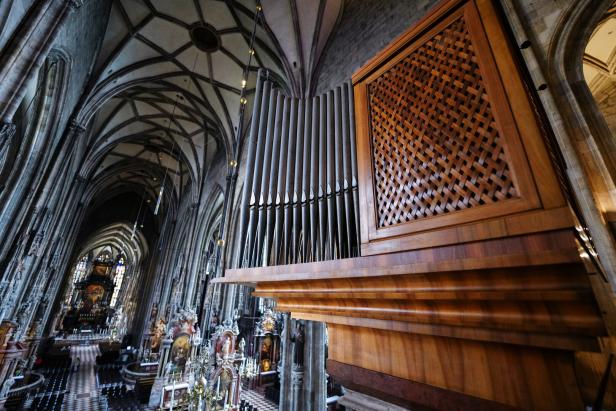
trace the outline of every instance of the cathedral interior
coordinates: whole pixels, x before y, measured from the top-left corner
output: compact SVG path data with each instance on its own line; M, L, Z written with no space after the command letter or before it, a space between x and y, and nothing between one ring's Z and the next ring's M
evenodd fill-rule
M332 411L465 410L616 411L616 225L616 3L612 0L0 0L0 410Z

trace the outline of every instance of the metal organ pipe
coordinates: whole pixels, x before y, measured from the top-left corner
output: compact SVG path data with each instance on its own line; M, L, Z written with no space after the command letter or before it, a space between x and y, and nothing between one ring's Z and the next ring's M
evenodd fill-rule
M257 235L256 248L258 251L254 257L258 259L261 254L260 249L262 251L265 232L265 227L267 216L267 210L266 208L269 191L270 165L273 152L272 142L274 133L270 132L274 129L278 91L274 90L270 95L268 111L267 126L263 156L261 163L263 172L261 177L259 198L257 203L258 211ZM257 260L255 263L259 265Z
M311 155L310 178L309 205L310 215L310 242L311 254L307 261L317 261L318 255L318 206L317 207L318 188L319 156L318 158L319 128L320 98L317 96L312 99L312 117L311 140Z
M357 256L359 249L357 174L352 89L348 83L322 95L306 99L298 99L285 96L260 73L257 87L249 137L245 177L239 215L236 261L241 267L298 263Z
M301 219L300 204L301 198L304 151L303 136L304 131L305 107L304 100L300 98L298 106L297 125L296 130L294 172L294 183L292 201L292 238L291 242L289 263L296 263L299 256L300 244Z
M340 256L346 254L346 248L347 244L345 240L346 236L346 213L344 199L343 182L344 178L343 173L343 157L342 146L344 139L342 132L342 116L341 91L339 86L334 91L334 148L335 160L334 164L335 172L335 183L334 190L336 206L336 227L338 251L336 258L340 258Z
M326 159L327 145L327 117L326 113L327 109L327 94L322 94L320 101L319 126L319 160L317 169L319 174L318 181L318 190L317 194L318 208L319 242L318 240L318 261L327 259L325 252L327 233L327 193L326 189L327 185L327 164Z
M310 231L309 226L309 210L308 199L309 195L310 173L311 169L310 165L311 145L312 109L312 99L305 99L303 142L302 176L301 185L302 187L300 200L301 216L300 234L301 238L300 243L301 247L297 262L302 262L307 260L308 251L308 247L310 239L309 235Z
M335 230L335 197L334 193L335 181L335 166L334 162L335 154L334 148L335 148L334 138L335 134L335 128L333 108L334 93L331 89L327 94L326 119L326 179L327 215L327 223L328 245L327 249L326 259L330 260L336 258L336 238L337 234Z
M252 188L250 196L250 205L248 231L247 236L248 240L249 260L251 265L254 265L253 256L255 256L258 215L258 203L260 195L261 176L263 171L263 156L266 136L268 132L267 127L267 123L270 99L270 94L272 85L270 81L265 81L263 85L263 90L260 111L254 164L260 167L254 167L252 173Z
M270 162L270 169L268 183L268 192L265 204L267 211L266 226L265 228L266 232L264 242L264 250L263 255L267 258L263 265L269 265L271 260L270 255L272 251L272 246L274 235L274 230L275 204L277 191L278 171L278 167L280 160L280 155L281 135L283 116L284 96L277 92L275 112L274 129L273 133L273 141ZM268 163L264 163L264 167L268 167Z
M291 105L289 126L288 133L288 148L286 160L286 181L284 199L284 219L283 224L284 228L283 239L283 252L281 257L284 264L290 263L290 258L289 254L292 231L292 212L291 212L294 184L294 161L296 146L297 108L298 99L291 99Z
M250 192L250 188L252 184L252 175L255 163L256 143L259 119L254 113L260 113L263 84L263 72L260 70L257 76L256 94L255 95L253 113L247 149L248 153L244 179L244 184L240 208L240 213L238 225L239 229L238 233L239 237L237 242L235 264L238 267L242 266L242 261L244 261L244 252L246 244L246 237L247 231L246 227L249 208Z
M341 189L343 192L345 215L345 227L347 235L345 236L346 240L351 238L355 229L354 221L355 217L353 206L353 199L351 189L351 174L352 176L351 164L352 158L350 149L349 116L349 112L347 90L346 86L338 89L341 93L341 137L342 173ZM353 244L350 241L345 244L347 253L352 253Z
M290 98L285 97L283 111L283 119L281 131L281 142L279 163L278 176L278 182L277 186L275 208L276 208L275 217L274 249L273 252L272 265L276 265L280 264L280 257L282 254L282 240L284 213L284 192L286 177L286 163L285 159L287 155L288 138L287 134L289 125Z
M350 184L353 195L354 224L355 226L355 236L357 239L356 245L357 249L353 255L359 255L359 237L360 233L359 222L359 208L358 185L357 155L356 146L355 128L354 101L353 88L351 82L347 82L344 86L345 90L345 95L347 96L346 103L348 110L349 137L350 155L351 177Z

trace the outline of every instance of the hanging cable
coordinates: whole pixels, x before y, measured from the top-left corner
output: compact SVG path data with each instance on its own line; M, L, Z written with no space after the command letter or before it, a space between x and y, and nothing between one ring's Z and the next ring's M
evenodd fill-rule
M164 166L161 161L161 165L165 170L165 171L159 192L155 208L154 215L158 215L164 191L164 187L169 170ZM179 167L180 161L180 155L181 147L176 142L175 138L172 138L172 145L170 157L172 158L174 157L175 147L177 144L178 148L178 152L176 172L177 173ZM167 134L170 134L171 124L175 114L175 111L177 107L177 103L181 93L177 93L176 96L173 107L172 112L168 121ZM199 54L200 53L196 52L192 72L195 71L198 59ZM187 91L190 92L191 85ZM160 162L160 156L159 159Z
M138 210L137 216L136 216L134 224L132 228L131 233L130 239L133 240L135 236L138 223L141 212L143 205L144 200L146 196L147 190L147 186L144 186L144 192L141 198L140 204ZM150 156L150 160L151 162L151 152Z
M239 115L235 138L233 142L231 157L229 161L230 173L227 179L227 187L225 191L223 203L223 213L220 225L220 235L217 245L215 256L213 273L215 278L222 261L224 262L223 256L224 239L226 235L226 225L227 209L232 201L232 194L235 190L239 158L239 149L242 136L245 111L248 102L246 96L248 79L253 57L256 53L255 46L256 33L259 22L262 17L262 7L261 2L257 0L255 10L254 23L249 42L249 46L248 59L242 73L239 106ZM206 329L207 337L209 340L210 334L210 329L209 325L212 313L212 306L205 312L200 312L205 318L200 317L200 321ZM203 289L200 302L200 309L204 311L207 292L207 284ZM220 291L221 284L215 284L214 294Z
M163 181L162 179L160 189L159 191L155 208L154 213L155 216L158 215L164 191L164 187L168 173L168 169L164 165L161 160L162 153L159 156L159 162L161 166L164 170ZM179 98L179 93L178 93L174 102L172 112L168 121L167 131L166 135L170 135L170 130L173 117L177 106L177 102ZM174 153L176 144L175 138L172 137L171 157L173 158ZM179 163L179 157L178 160Z

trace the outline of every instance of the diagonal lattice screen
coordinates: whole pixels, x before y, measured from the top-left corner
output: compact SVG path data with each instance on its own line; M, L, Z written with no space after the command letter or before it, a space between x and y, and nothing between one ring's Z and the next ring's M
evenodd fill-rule
M368 85L369 110L378 226L382 228L497 202L518 196L496 124L469 33L464 18L460 18L432 37Z

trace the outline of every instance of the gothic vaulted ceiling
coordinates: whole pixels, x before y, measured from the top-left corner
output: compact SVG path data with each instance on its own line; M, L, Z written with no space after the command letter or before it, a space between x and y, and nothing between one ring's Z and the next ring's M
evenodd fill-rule
M585 50L583 65L583 70L584 76L592 92L596 93L606 86L611 87L612 83L616 80L616 1L608 11L592 35Z
M250 46L257 8L256 0L113 0L108 26L93 76L77 118L80 123L89 125L88 161L81 175L99 181L100 187L124 185L146 185L148 194L155 196L162 179L171 182L175 196L180 197L187 188L197 186L207 173L208 167L214 159L229 157L239 119L240 93L245 86L249 108L253 97L257 71L264 67L288 92L299 94L298 89L309 82L321 52L342 8L342 0L284 0L263 2L264 14L258 19L252 50ZM250 58L246 83L242 81Z
M255 1L173 0L114 0L106 34L95 69L96 77L90 88L83 116L86 121L93 117L90 157L98 170L88 170L94 178L115 165L122 172L114 174L114 182L142 178L144 162L161 170L173 182L178 195L189 181L200 181L210 161L231 143L237 123L243 72L250 56L249 49L256 8ZM278 76L284 78L275 42L262 21L257 28L251 67L246 87L251 95L258 67L266 67ZM129 166L142 162L138 168Z

